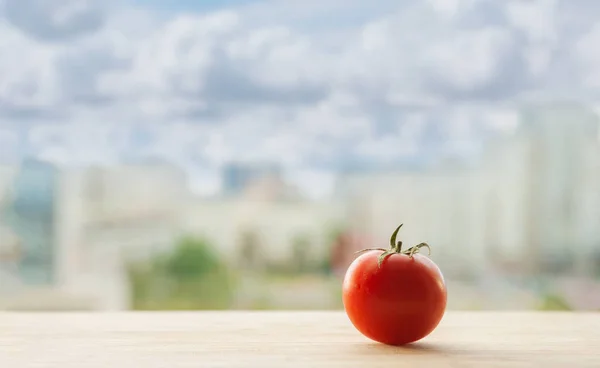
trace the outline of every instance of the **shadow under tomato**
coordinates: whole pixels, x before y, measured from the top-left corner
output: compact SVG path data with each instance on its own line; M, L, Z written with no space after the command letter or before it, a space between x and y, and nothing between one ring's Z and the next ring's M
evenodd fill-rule
M369 342L364 344L356 345L352 347L354 353L369 355L446 355L450 353L451 349L438 344L423 342L419 342L401 346L394 346L382 344L374 342Z

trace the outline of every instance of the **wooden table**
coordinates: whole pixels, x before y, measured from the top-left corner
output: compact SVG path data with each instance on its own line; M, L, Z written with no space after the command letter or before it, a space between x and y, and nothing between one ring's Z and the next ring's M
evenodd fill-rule
M600 314L449 312L433 334L413 346L400 348L386 346L369 341L355 330L342 312L229 312L133 313L75 313L53 314L0 313L0 366L9 368L42 367L81 368L85 367L136 368L157 367L164 368L187 367L345 367L424 367L428 368L445 367L600 367Z

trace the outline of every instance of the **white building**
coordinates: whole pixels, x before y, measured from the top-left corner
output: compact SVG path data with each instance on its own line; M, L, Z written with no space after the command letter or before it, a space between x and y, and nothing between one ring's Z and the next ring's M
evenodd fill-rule
M530 238L531 219L528 212L529 200L529 189L532 172L527 158L530 153L530 146L528 136L519 133L502 137L488 144L480 171L485 178L486 186L486 195L482 200L485 206L485 240L483 244L488 248L487 255L494 263L508 265L518 268L523 266L523 261L528 251L527 245Z
M533 106L524 111L523 127L520 133L528 143L528 151L524 159L528 171L527 214L530 225L528 243L530 262L535 272L536 260L546 258L551 262L557 260L575 261L582 270L590 265L584 260L600 247L600 142L598 138L600 130L598 116L588 109L576 104L556 103L551 105Z
M494 264L507 264L527 272L538 272L541 268L552 269L552 263L565 260L565 267L575 267L582 272L589 270L591 256L600 253L600 130L597 115L577 105L553 104L523 108L521 127L513 134L488 143L480 166L470 168L446 164L430 170L389 173L364 173L342 177L338 191L349 203L347 211L352 227L378 238L378 246L387 246L388 235L400 221L406 223L400 235L407 246L425 241L431 244L433 251L432 255L448 273L464 271L476 274L487 270Z
M312 260L319 260L329 255L328 240L328 231L344 219L343 207L335 202L329 201L311 202L300 198L294 190L281 181L269 179L260 180L251 185L238 197L206 199L196 199L188 203L182 221L182 228L186 234L196 235L205 238L218 246L219 251L231 262L244 262L243 251L246 236L252 236L260 248L258 251L263 262L292 262L294 255L294 239L301 238L306 242L306 256Z
M19 239L22 258L15 261L21 265L17 268L4 263L1 267L6 275L12 273L12 288L0 288L0 307L15 308L32 308L31 302L45 308L127 309L129 302L128 283L125 266L128 261L170 249L179 231L179 215L186 193L185 177L177 170L165 165L131 166L74 170L61 170L45 163L31 161L25 163L17 173L10 195L10 203L4 217L5 223Z
M388 247L390 233L401 223L405 224L399 235L398 239L403 241L404 248L426 241L432 247L432 257L445 269L448 274L477 273L484 268L485 248L485 208L484 200L486 193L485 178L471 169L447 166L435 171L387 173L345 176L341 181L339 190L347 195L351 192L347 211L351 227L376 239L377 247Z

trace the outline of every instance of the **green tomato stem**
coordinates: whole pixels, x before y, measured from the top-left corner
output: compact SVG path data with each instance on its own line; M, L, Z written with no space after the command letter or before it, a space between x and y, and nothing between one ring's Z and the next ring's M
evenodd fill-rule
M402 251L402 241L397 241L397 236L400 229L402 228L403 224L400 224L392 234L390 238L390 249L378 248L368 248L357 251L355 254L359 254L368 251L381 251L382 253L378 258L377 262L379 268L387 257L393 254L402 254L407 255L411 258L413 258L414 254L419 253L421 248L427 248L429 257L431 254L431 250L430 246L426 243L420 243L406 250Z

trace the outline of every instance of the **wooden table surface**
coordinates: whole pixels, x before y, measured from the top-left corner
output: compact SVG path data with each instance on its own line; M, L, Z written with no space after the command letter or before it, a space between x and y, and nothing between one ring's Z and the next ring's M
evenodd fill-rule
M425 367L429 368L444 367L600 367L600 314L540 313L448 312L436 331L419 343L403 348L385 346L366 339L355 330L342 312L226 312L132 313L60 313L54 314L0 313L0 366L10 368L33 367L81 368L85 367L138 368L213 367L345 367Z

